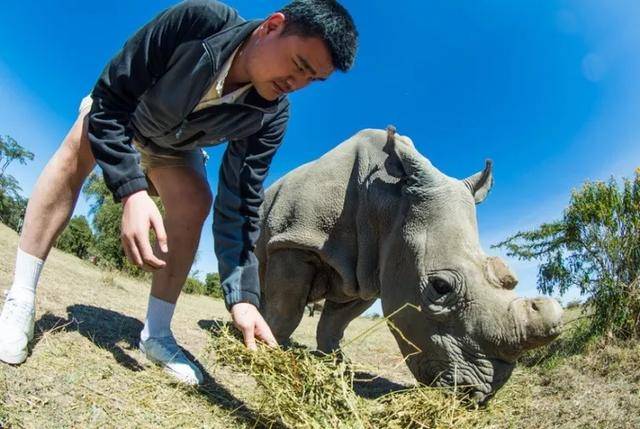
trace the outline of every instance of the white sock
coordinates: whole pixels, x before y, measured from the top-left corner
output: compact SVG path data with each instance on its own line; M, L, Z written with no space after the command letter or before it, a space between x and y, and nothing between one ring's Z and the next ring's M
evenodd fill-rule
M35 304L35 296L36 288L44 262L44 261L36 257L25 252L18 248L13 283L7 295L7 298L15 299L27 303Z
M148 305L147 316L145 321L145 325L141 333L141 340L144 341L152 337L157 338L171 335L171 331L170 326L176 305L165 301L150 295Z

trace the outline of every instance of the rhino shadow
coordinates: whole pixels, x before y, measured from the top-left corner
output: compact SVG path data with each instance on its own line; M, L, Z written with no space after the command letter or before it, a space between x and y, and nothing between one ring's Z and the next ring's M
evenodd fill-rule
M368 399L376 399L387 394L399 391L405 390L411 387L406 385L400 384L380 376L366 372L354 372L354 383L353 388L355 393L359 396Z
M118 363L129 370L135 372L146 369L142 364L125 352L125 350L132 351L138 348L139 335L144 325L137 319L115 311L89 305L78 304L67 307L67 319L46 312L36 323L36 332L31 349L48 333L60 330L67 332L78 332L99 347L109 351ZM220 407L232 412L230 417L246 423L251 423L253 427L264 427L259 422L259 417L243 402L237 398L223 386L217 382L194 356L187 350L183 349L185 355L197 365L203 374L203 384L196 389L190 389L188 395L204 395L210 404Z

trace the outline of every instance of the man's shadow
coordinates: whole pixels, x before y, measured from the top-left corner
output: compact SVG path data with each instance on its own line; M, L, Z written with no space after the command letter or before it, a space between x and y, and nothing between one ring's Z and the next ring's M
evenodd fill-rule
M67 307L67 320L49 313L44 314L36 323L34 346L48 333L52 331L63 330L67 332L78 332L99 347L109 351L117 362L129 370L136 372L144 369L142 364L125 352L125 350L131 351L137 349L139 334L143 327L142 323L138 320L118 312L97 307L77 304Z
M128 353L138 348L139 336L144 324L137 319L115 311L89 305L77 304L67 307L67 319L46 312L36 323L35 334L32 348L50 332L60 330L68 332L77 331L97 346L110 352L113 356L115 361L132 372L142 371L145 367ZM211 404L232 411L231 415L240 420L251 423L260 427L258 416L224 387L214 380L208 372L196 358L189 352L183 349L185 355L199 367L204 377L204 382L192 393L204 395Z
M355 393L360 396L367 399L376 399L389 393L404 390L410 387L395 382L383 377L364 372L359 371L354 373L354 379L353 388ZM202 320L198 321L198 325L203 329L207 331L212 335L218 335L223 327L231 325L230 323L219 319L214 319L210 320ZM291 342L282 347L286 347L304 348L311 353L316 353L315 351L299 343Z

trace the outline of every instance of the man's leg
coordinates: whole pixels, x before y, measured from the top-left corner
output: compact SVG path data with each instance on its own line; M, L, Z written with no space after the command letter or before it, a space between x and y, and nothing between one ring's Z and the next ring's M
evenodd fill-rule
M38 179L29 199L18 247L15 269L14 280L8 294L0 319L0 360L14 364L22 363L27 357L27 344L33 336L35 296L36 287L43 264L53 244L68 222L75 206L84 180L94 167L95 163L88 140L86 115L91 104L81 109L79 116L57 151L49 161Z
M189 166L172 166L148 169L147 175L157 190L165 208L164 224L166 229L169 251L165 257L166 267L154 272L145 326L141 334L141 348L150 359L164 366L166 370L180 380L190 384L199 384L202 380L202 375L197 367L187 359L183 352L179 349L171 332L170 325L175 305L192 265L198 245L203 224L211 210L212 198L210 189L205 176L199 171Z

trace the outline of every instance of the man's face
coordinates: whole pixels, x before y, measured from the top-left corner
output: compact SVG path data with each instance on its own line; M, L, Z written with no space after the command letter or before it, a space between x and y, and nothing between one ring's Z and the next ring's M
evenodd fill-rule
M247 57L246 64L246 71L259 94L265 99L274 100L284 93L289 93L304 87L314 81L327 79L334 69L330 54L324 41L319 38L305 38L294 35L281 35L285 25L284 16L280 13L275 13L262 24L251 37L244 49L244 53Z

